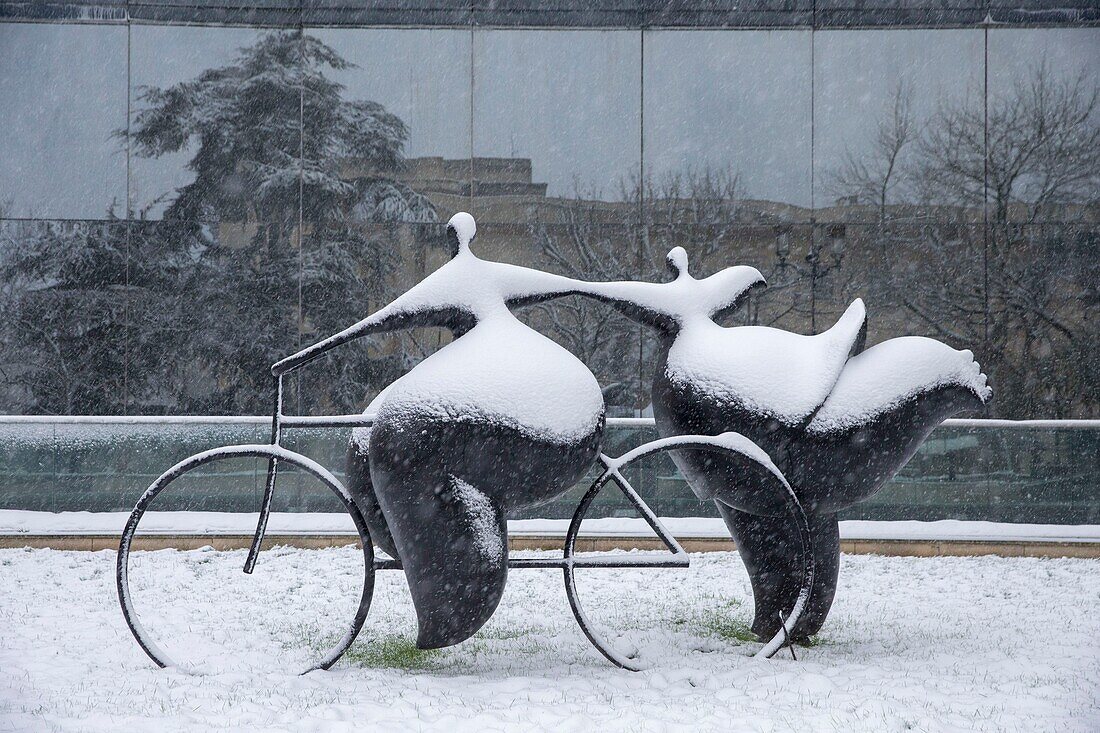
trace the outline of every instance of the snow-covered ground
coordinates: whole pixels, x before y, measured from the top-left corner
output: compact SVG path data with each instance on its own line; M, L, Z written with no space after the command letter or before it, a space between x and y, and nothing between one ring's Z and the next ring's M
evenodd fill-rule
M1034 542L1100 542L1100 525L1060 525L951 520L930 521L885 521L845 520L840 522L841 539L1029 541ZM0 535L121 535L130 512L52 512L17 510L0 510ZM251 535L255 531L258 513L167 511L146 513L137 534L230 535ZM275 535L355 534L354 524L347 513L292 513L272 512L267 530ZM664 517L660 519L677 538L729 538L729 531L718 517ZM586 536L648 536L654 534L643 519L631 517L585 519L581 533ZM564 537L570 520L560 519L509 520L509 531L511 535Z
M264 553L254 576L241 574L244 552L172 551L134 553L131 586L147 627L178 658L207 671L200 675L158 668L141 652L122 621L114 593L114 553L0 549L0 730L450 730L592 730L1097 731L1100 725L1100 560L1016 558L899 558L844 556L837 602L817 645L765 662L749 658L757 644L740 640L752 615L749 583L736 554L694 554L690 570L588 570L578 581L589 614L599 627L622 630L653 666L637 674L614 669L588 645L570 615L558 570L515 570L498 613L476 637L454 648L424 654L411 649L415 619L401 573L379 572L372 615L353 650L332 671L296 676L319 648L333 641L350 615L361 579L361 555L349 547L310 551L278 548Z

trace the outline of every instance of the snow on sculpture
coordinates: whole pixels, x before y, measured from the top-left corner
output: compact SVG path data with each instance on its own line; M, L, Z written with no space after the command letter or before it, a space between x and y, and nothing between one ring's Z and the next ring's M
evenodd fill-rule
M756 442L774 461L801 500L812 529L815 575L809 606L790 634L803 641L821 628L833 600L839 567L838 512L872 495L908 461L935 426L957 412L982 406L993 394L970 351L957 351L931 338L898 337L864 350L866 309L857 298L833 327L812 337L762 326L721 327L714 319L737 308L744 294L766 282L754 267L731 267L699 281L689 273L686 251L677 246L666 260L675 279L666 283L620 282L588 285L588 292L659 332L660 344L651 397L660 436L738 432ZM755 602L754 633L766 638L779 631L799 595L801 575L801 539L763 473L719 455L680 450L671 454L695 493L703 500L714 500L733 537L751 577Z

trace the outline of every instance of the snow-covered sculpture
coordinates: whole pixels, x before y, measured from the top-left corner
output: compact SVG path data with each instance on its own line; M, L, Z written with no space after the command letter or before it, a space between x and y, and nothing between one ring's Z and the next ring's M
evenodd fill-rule
M477 631L493 613L502 594L508 570L507 514L551 499L574 485L599 458L604 426L604 405L599 385L588 368L567 351L513 317L510 309L565 295L580 294L606 302L659 332L661 346L653 384L654 411L661 437L739 432L759 445L772 461L749 460L737 453L679 449L672 456L700 499L715 501L737 543L752 580L757 610L753 630L763 638L777 637L803 591L805 526L796 527L768 466L781 470L810 518L813 585L809 603L789 636L801 640L818 631L832 603L839 565L838 511L871 495L910 458L934 426L956 411L980 406L992 395L971 355L926 338L896 338L863 351L865 312L858 299L831 330L809 337L767 327L722 327L714 320L737 308L746 292L765 283L754 267L731 267L699 281L690 275L683 248L669 252L672 281L590 283L478 258L469 249L477 230L472 216L460 212L447 225L453 248L451 260L397 299L364 320L276 365L299 364L363 335L422 326L448 327L455 339L384 389L366 409L374 424L354 431L348 454L347 485L377 545L400 561L408 580L418 618L418 646L428 648L457 644Z
M508 309L574 292L579 282L521 267L479 259L469 249L477 228L471 215L460 212L447 225L453 248L452 259L374 315L313 347L319 352L364 334L422 326L448 327L456 338L384 389L365 411L375 416L372 427L356 429L349 447L347 486L368 523L374 543L403 563L418 617L418 647L431 648L456 644L476 632L495 610L504 588L508 564L506 514L550 499L573 486L597 460L605 424L602 391L589 369L562 347L517 320Z
M651 393L660 436L738 432L756 442L781 470L805 507L812 530L815 573L809 606L790 634L799 641L819 630L832 603L840 564L837 512L872 495L908 461L935 426L957 412L982 406L993 394L970 351L957 351L931 338L897 337L864 350L865 308L857 299L831 329L812 337L760 326L722 327L714 319L735 309L748 290L765 284L762 275L752 267L731 267L699 281L690 275L685 251L677 246L667 256L674 280L662 284L630 282L591 284L588 292L656 330L661 341ZM763 475L742 463L733 465L720 455L678 450L672 456L700 499L714 500L736 542L751 577L756 609L753 632L769 639L795 604L801 580L801 540Z

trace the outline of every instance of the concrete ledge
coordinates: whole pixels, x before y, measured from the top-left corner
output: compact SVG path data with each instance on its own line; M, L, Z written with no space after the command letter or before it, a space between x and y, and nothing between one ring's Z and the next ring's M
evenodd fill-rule
M1100 558L1100 542L1018 541L988 540L851 539L840 541L843 553L922 557L949 556L1054 557ZM118 549L119 537L114 535L0 535L0 549L23 548L94 551ZM188 550L209 546L217 550L245 549L250 545L251 535L144 534L135 538L133 550L181 549ZM619 549L660 550L664 547L656 538L621 536L582 536L576 541L579 552L604 552ZM311 549L357 544L356 537L345 534L267 534L263 546L267 548L280 545ZM563 537L539 535L513 535L510 539L511 550L561 550ZM729 538L711 537L681 538L681 544L689 552L735 551L735 545Z

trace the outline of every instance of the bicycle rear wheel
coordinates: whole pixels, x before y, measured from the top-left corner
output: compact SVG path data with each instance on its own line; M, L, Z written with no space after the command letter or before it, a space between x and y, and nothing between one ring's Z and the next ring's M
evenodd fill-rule
M629 483L623 472L631 463L654 454L674 450L696 450L723 454L737 461L763 466L773 478L773 487L783 499L789 515L796 522L802 547L802 583L796 603L788 618L782 620L781 630L754 655L759 658L770 658L781 648L789 644L788 629L793 628L809 601L815 571L813 555L810 551L811 531L806 515L798 498L783 475L762 450L741 434L727 432L715 436L687 435L657 439L641 445L618 458L602 457L606 469L592 484L578 505L568 529L563 549L563 563L565 590L576 621L592 645L612 664L631 671L639 671L645 667L635 655L622 652L598 631L584 612L577 586L576 569L582 567L611 569L638 568L688 567L687 554ZM590 553L584 558L578 557L576 546L582 523L597 496L609 484L614 484L630 501L668 549L669 554L622 555Z

